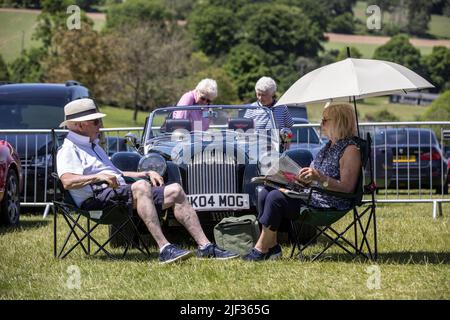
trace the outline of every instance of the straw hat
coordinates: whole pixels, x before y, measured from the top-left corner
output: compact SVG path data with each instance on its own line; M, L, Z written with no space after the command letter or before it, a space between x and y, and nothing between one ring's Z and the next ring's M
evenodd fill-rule
M67 122L72 121L76 122L83 121L98 119L106 116L106 114L100 113L97 109L95 104L93 100L88 98L83 98L72 101L65 105L64 110L65 116L65 120L60 124L60 128L66 126Z

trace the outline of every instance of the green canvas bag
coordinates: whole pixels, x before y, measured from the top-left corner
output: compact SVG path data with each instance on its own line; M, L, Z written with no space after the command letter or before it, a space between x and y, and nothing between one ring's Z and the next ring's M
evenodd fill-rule
M252 215L246 215L238 217L231 217L223 218L214 228L214 235L215 241L218 246L235 253L241 254L242 255L248 253L255 244L259 237L260 231L256 216Z

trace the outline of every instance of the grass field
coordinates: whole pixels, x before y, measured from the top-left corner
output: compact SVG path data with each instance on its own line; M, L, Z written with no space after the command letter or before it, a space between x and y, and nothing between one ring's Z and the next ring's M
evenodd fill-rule
M379 206L377 210L379 259L376 263L351 258L339 249L333 249L320 262L303 262L287 258L289 247L284 245L284 258L279 261L259 263L247 263L239 260L224 262L193 258L181 264L161 266L154 250L150 260L134 250L125 260L113 261L101 257L85 257L80 248L64 260L54 259L52 253L52 218L26 215L21 217L21 226L15 230L0 228L0 299L211 299L450 299L450 293L450 212L448 204L444 204L444 217L434 220L430 217L430 205ZM373 270L379 270L379 287L373 286ZM321 240L314 250L323 245ZM60 227L59 236L64 236ZM193 246L188 241L185 246Z
M388 98L384 97L365 98L362 102L357 102L358 117L362 123L367 113L374 114L385 109L399 118L399 121L416 121L418 117L424 114L428 107L423 106L396 104L389 103ZM307 104L308 116L311 122L320 122L322 115L323 108L324 104Z
M348 46L352 47L352 46L358 49L362 55L362 58L366 58L369 59L373 58L373 57L375 50L380 46L375 44L359 43L354 43L350 44L341 42L326 42L322 44L324 48L324 49L329 50L334 49L339 51L347 47ZM416 46L416 48L420 50L422 56L430 54L432 51L432 47Z

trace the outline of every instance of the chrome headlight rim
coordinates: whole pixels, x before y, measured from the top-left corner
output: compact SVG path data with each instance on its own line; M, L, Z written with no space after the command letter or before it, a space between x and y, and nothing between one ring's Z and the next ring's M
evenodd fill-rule
M165 159L160 155L156 153L149 153L141 158L138 165L138 172L147 171L151 170L156 172L163 177L167 169L167 164Z

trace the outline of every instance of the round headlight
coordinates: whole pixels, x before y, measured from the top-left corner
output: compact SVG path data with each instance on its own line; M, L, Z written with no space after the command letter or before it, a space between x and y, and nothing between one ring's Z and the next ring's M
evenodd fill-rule
M160 155L155 153L151 153L149 154L144 156L139 162L138 167L138 171L147 171L151 170L156 172L162 176L165 174L167 166L165 159Z

